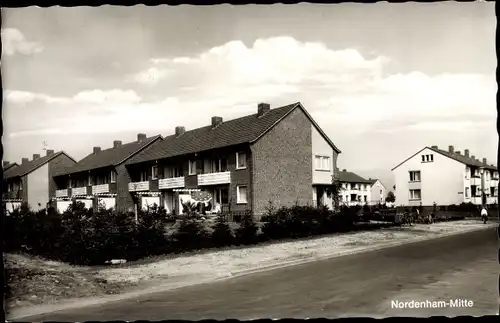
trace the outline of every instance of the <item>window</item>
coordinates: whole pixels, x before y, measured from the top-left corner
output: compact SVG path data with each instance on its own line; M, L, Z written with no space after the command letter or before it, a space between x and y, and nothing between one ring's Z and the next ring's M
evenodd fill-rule
M409 198L411 200L421 200L421 190L419 189L415 189L413 190L409 190L410 195Z
M429 155L424 156L426 157L426 162L429 162Z
M212 161L212 172L225 172L228 170L227 165L227 159L225 158L219 158L221 159L216 159Z
M364 202L367 202L367 196L366 195L362 198L364 198Z
M73 187L72 184L73 184L71 179L69 179L68 182L68 188L72 188Z
M154 180L158 178L158 168L155 164L153 167L152 165L151 174L151 178Z
M430 161L433 162L433 154L429 155L430 157Z
M494 196L495 190L494 186L493 188L492 186L490 189L490 195L493 196Z
M115 183L116 181L116 175L117 175L115 170L112 170L110 173L110 181L111 183Z
M315 169L318 170L326 171L330 171L330 157L326 156L322 156L316 155L315 158Z
M468 179L470 178L471 171L469 167L467 167L466 170L465 178Z
M417 182L421 181L420 171L410 171L409 173L411 183L412 182Z
M244 152L238 152L240 153L236 153L236 168L238 169L242 169L246 168L246 153Z
M384 194L383 193L381 189L380 191L380 195Z
M93 180L92 175L89 174L88 177L88 186L92 186L93 184Z
M189 163L189 175L195 175L196 173L196 161L194 160L190 160Z
M9 193L12 189L12 183L9 183L7 186L7 190Z
M247 187L245 186L237 186L237 203L242 204L246 204L247 202Z
M140 174L140 181L143 182L148 180L148 175L146 171L142 171Z
M19 183L19 190L22 191L23 189L23 184L21 180Z
M467 187L465 189L465 197L468 198L470 197L470 189L471 188Z
M425 155L420 156L422 157L422 162L425 162Z
M183 170L181 166L166 166L164 170L164 178L173 178L185 176L183 174Z
M347 183L347 190L351 190L351 186L350 183Z

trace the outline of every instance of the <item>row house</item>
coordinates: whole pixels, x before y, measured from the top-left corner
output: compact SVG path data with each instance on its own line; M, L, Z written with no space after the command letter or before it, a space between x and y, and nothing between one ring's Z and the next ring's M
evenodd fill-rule
M368 204L373 205L384 204L387 192L385 187L381 181L377 179L373 179L369 178L370 188L370 203Z
M367 180L360 176L352 172L350 172L344 169L339 173L338 179L341 184L340 199L340 204L342 205L349 206L366 205L370 203L371 199L371 181Z
M65 171L54 178L58 188L54 199L56 202L58 211L63 213L74 200L84 203L88 209L99 205L108 209L112 208L121 211L132 211L134 203L128 191L129 175L125 167L125 163L131 158L155 142L163 140L160 135L149 137L145 134L139 133L136 141L124 144L118 140L114 141L112 148L102 150L101 147L94 147L93 152L71 167L68 167Z
M324 188L331 184L336 166L337 157L340 151L319 127L300 102L273 109L266 103L257 104L257 113L224 122L223 117L213 116L209 125L188 131L182 126L175 127L175 133L151 145L125 163L131 178L128 188L130 193L142 208L156 204L165 207L169 213L182 213L182 204L186 202L202 203L207 212L230 211L249 211L258 216L264 213L270 201L277 205L310 204L317 203L318 195L326 205L332 206L332 200L322 199L326 194Z
M28 205L32 210L37 211L47 207L49 203L55 195L57 188L53 178L59 174L67 167L76 164L75 160L64 152L54 152L54 150L46 150L46 155L42 157L40 154L34 154L31 160L28 158L22 158L21 164L4 162L4 175L2 199L5 204L6 211L10 212L19 207L24 203Z
M411 206L431 206L435 203L439 205L449 205L465 203L472 203L476 205L495 204L498 200L498 189L499 179L497 167L488 163L486 158L479 160L466 149L463 153L455 150L454 146L450 145L447 150L442 150L437 146L425 147L392 169L395 178L396 196L396 205Z

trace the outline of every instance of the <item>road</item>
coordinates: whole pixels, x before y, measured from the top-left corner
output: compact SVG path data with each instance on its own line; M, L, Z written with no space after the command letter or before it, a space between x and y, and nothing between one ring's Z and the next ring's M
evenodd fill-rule
M360 316L380 317L393 316L413 316L422 317L436 315L454 316L465 315L487 315L496 314L498 309L498 241L495 229L489 229L427 241L394 247L259 273L214 283L188 287L168 292L161 292L134 299L19 319L23 321L71 321L114 320L211 319L302 318ZM391 308L391 301L446 301L450 299L462 299L472 301L474 306L467 308L435 308L397 309Z

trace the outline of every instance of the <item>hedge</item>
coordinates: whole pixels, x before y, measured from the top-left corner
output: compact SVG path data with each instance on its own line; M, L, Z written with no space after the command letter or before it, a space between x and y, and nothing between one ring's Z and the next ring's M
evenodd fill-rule
M125 259L131 261L155 255L184 252L208 248L215 248L234 245L249 245L264 241L308 237L316 235L350 231L360 229L356 222L367 221L368 211L362 217L359 207L345 207L335 213L324 207L298 206L275 208L270 207L262 219L263 225L259 228L250 212L245 214L234 234L226 221L227 215L220 213L208 228L207 223L191 206L186 205L182 216L176 219L167 214L164 209L155 206L145 211L138 211L138 224L133 213L120 213L109 210L100 209L94 212L86 209L84 204L75 202L61 215L54 209L33 212L26 208L15 211L5 218L5 251L10 252L23 252L78 265L100 265L111 259ZM171 234L167 230L167 226L175 222L177 227Z

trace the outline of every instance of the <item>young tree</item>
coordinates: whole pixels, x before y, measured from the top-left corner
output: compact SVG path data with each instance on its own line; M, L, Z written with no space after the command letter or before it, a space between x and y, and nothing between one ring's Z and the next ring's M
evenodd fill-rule
M386 197L385 201L389 203L394 203L395 201L395 196L393 192L391 191L389 191Z
M342 184L335 175L331 177L333 178L331 183L326 189L327 196L332 199L334 206L335 209L339 209L338 208L340 204L340 194L343 189Z

